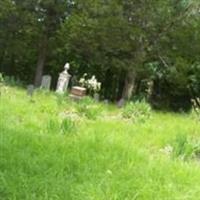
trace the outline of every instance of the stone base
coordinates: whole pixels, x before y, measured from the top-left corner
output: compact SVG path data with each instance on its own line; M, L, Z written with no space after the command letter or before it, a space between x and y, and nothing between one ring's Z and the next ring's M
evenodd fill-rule
M71 93L72 95L79 96L85 96L86 94L86 88L77 86L73 87L72 86Z
M72 100L77 101L79 101L85 97L86 96L79 96L71 94L69 96Z

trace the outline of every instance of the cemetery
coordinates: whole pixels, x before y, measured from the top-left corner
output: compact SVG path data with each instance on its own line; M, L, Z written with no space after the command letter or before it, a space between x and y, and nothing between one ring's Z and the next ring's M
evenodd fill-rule
M123 199L133 197L138 194L139 199L183 199L187 197L195 200L199 193L200 177L200 154L199 133L200 127L198 110L186 115L171 113L166 114L154 112L146 102L126 103L122 98L116 105L105 100L98 101L93 97L86 96L86 89L82 86L73 86L70 90L66 85L68 81L58 78L57 90L53 91L49 90L51 78L46 76L39 90L30 85L25 89L11 86L7 83L1 82L0 126L1 134L0 144L1 152L1 187L0 194L3 199L88 199L115 199ZM60 81L66 81L63 85Z
M200 2L196 0L189 1L153 0L149 1L137 0L112 0L108 1L96 0L77 0L71 1L39 0L1 0L0 5L0 190L0 200L200 200L200 14Z

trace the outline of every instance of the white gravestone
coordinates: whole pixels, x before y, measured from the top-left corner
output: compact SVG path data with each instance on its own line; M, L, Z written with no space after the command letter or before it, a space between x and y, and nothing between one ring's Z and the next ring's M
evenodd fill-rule
M44 75L42 78L42 80L41 87L39 88L43 89L50 90L51 82L51 76L49 75Z
M70 67L69 63L66 63L64 67L64 71L61 73L60 74L58 79L56 92L58 93L62 93L66 92L68 87L69 81L71 77L71 76L68 72L68 71Z

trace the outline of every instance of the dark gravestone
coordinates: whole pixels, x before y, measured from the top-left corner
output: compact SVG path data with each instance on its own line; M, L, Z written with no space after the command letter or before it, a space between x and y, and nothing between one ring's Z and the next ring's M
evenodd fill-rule
M117 102L117 106L118 108L122 108L125 104L125 99L121 98L123 99L121 99Z
M44 75L42 78L41 89L50 90L51 82L51 76L49 75Z

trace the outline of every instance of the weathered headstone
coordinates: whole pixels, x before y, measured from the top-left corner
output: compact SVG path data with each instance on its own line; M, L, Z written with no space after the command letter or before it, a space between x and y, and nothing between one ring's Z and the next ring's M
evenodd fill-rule
M98 93L94 93L94 97L93 95L95 101L99 102L100 98L100 95Z
M27 86L27 95L29 96L33 96L34 90L34 85L31 84Z
M117 103L117 107L121 108L122 107L125 105L125 99L121 98Z
M77 86L73 86L75 87L72 87L71 91L70 96L73 100L79 100L83 98L86 94L86 88Z
M51 82L51 76L49 75L44 75L42 78L42 82L40 87L41 89L50 90Z
M86 88L77 86L73 86L75 87L72 87L71 92L71 94L79 96L85 96L86 94Z
M109 104L109 100L107 99L106 98L103 102L105 103L103 104Z
M62 93L66 92L68 87L69 81L71 77L71 76L68 72L68 71L70 67L69 63L66 63L64 67L64 71L61 73L60 74L58 79L56 92L58 93Z

